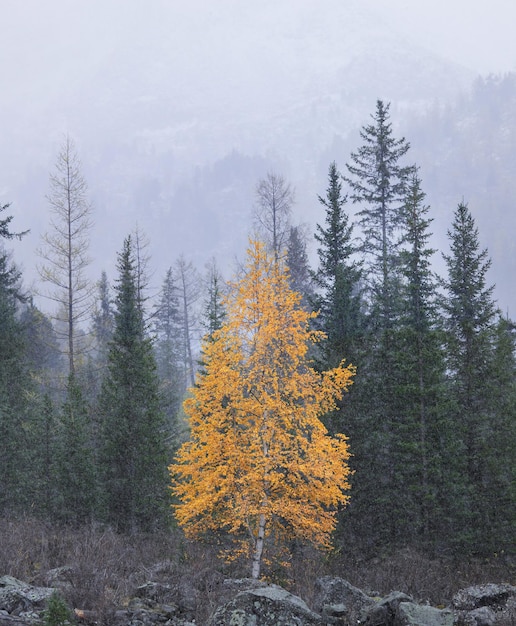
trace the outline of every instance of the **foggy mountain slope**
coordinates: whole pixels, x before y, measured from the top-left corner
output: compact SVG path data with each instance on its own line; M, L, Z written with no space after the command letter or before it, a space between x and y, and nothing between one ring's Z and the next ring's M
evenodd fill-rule
M496 285L495 295L503 312L516 317L516 297L514 293L514 277L516 273L516 245L513 238L516 227L516 181L514 177L516 166L516 121L514 117L516 106L516 73L476 80L469 92L452 104L444 108L436 108L418 116L411 115L403 131L411 138L413 158L419 163L424 174L423 184L434 216L433 228L438 242L447 245L446 231L450 225L452 213L461 200L467 202L478 227L481 245L487 248L493 264L488 278Z
M95 212L96 226L92 249L97 275L103 267L110 269L125 234L138 222L151 238L153 261L160 273L182 252L201 260L220 253L228 260L245 248L256 181L272 168L282 172L296 188L298 219L313 222L320 218L316 197L326 186L326 157L335 141L367 122L378 97L393 101L392 112L426 107L436 99L449 100L471 79L471 73L401 39L375 13L374 2L328 0L322 4L311 0L287 1L265 1L258 5L226 0L211 4L199 0L186 4L156 0L150 5L115 0L71 3L61 0L51 0L52 11L33 0L9 8L2 51L11 61L0 64L0 78L10 87L1 97L6 115L0 116L0 126L5 142L0 154L2 200L13 202L13 210L21 213L20 228L32 228L31 236L16 247L28 277L33 273L34 251L39 243L39 233L46 228L48 179L63 133L68 132L76 139Z
M232 147L239 149L250 147L255 151L271 148L271 137L256 143L263 135L261 127L283 114L328 96L345 96L350 109L375 97L398 97L416 99L448 95L460 80L460 71L435 57L431 63L421 64L428 53L405 46L362 2L325 2L326 12L314 0L297 2L293 13L291 2L265 2L256 7L224 0L212 6L199 1L178 8L176 3L155 1L150 9L124 2L124 14L117 13L123 4L112 1L90 3L98 14L58 0L52 0L61 9L37 28L36 17L25 27L38 52L29 55L24 51L28 42L12 34L6 43L16 64L3 66L4 78L10 87L5 97L16 104L19 117L25 114L26 132L45 129L47 134L62 130L88 135L97 143L109 138L129 140L146 132L168 131L171 148L176 138L181 148L186 140L180 136L187 129L188 152L184 155L196 164L199 153L210 159L225 155ZM248 140L242 132L242 124L249 125Z

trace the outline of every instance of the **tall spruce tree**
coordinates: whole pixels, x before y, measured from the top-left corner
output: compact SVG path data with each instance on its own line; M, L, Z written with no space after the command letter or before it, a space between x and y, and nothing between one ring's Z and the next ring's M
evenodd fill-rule
M207 338L213 338L214 333L222 327L226 316L226 310L223 301L225 288L226 288L223 278L214 260L208 266L206 281L206 292L201 323Z
M314 284L309 264L306 237L302 226L299 225L295 226L291 226L287 243L286 261L289 272L289 281L291 289L301 294L302 298L302 306L307 309L311 309L311 304L314 294Z
M96 301L93 313L92 326L92 332L94 340L95 350L95 360L98 367L102 369L107 363L107 357L109 350L109 344L112 338L114 321L111 301L110 288L106 272L102 271L100 279L97 284L97 294Z
M59 521L77 526L93 521L96 508L96 479L95 462L93 446L93 431L89 408L75 375L70 374L67 385L65 402L62 407L57 430L55 475L57 488L57 497L54 506L54 515Z
M99 410L101 418L100 461L101 483L104 516L119 532L132 532L140 530L150 530L163 524L166 520L168 499L167 474L166 423L160 406L159 383L151 341L146 335L141 300L139 296L137 269L131 237L127 237L118 258L118 279L115 289L116 293L114 321L114 332L108 358L108 372L103 384L99 400Z
M160 381L163 406L172 438L172 445L176 445L179 437L178 428L178 415L187 385L183 357L183 329L178 290L171 267L166 273L153 317L154 347L157 366L157 371Z
M32 482L31 504L37 511L39 516L47 520L55 520L59 497L57 462L58 456L57 433L57 418L55 408L49 393L38 396L39 404L35 413L36 417L33 423L31 433L31 463L34 478Z
M26 342L26 363L36 387L43 395L53 390L53 396L57 395L57 391L60 387L59 381L65 372L65 364L59 346L58 336L49 317L37 308L31 300L22 310L19 318L22 325Z
M405 233L405 246L400 255L401 274L404 280L401 292L402 311L399 321L399 327L394 336L397 353L398 388L396 396L398 417L393 423L393 462L397 463L393 496L398 505L399 522L398 530L410 544L430 548L440 529L438 522L447 498L448 485L443 467L445 453L441 441L450 439L448 424L443 418L440 404L445 392L445 365L437 307L437 279L431 267L431 259L436 250L429 248L430 228L429 207L424 204L425 197L417 171L414 172L408 184L408 191L402 215Z
M347 198L342 191L342 178L334 161L329 167L327 192L325 197L319 196L319 201L325 208L325 220L324 227L317 223L315 237L319 245L317 251L319 262L318 270L311 275L317 291L312 303L319 312L317 323L326 333L326 338L322 344L324 367L336 367L343 358L353 361L356 359L360 335L363 331L363 315L361 309L361 266L355 257L357 250L353 240L353 227L345 210Z
M2 441L2 459L0 463L0 514L6 514L26 504L31 476L27 434L28 412L27 395L31 385L26 365L26 340L23 326L19 321L18 308L23 298L20 284L21 274L11 260L9 253L4 250L2 239L10 240L21 237L25 233L12 233L8 227L14 217L8 216L0 221L0 441ZM0 206L0 212L7 210L9 205Z
M25 428L27 415L26 396L27 386L29 382L25 365L25 340L22 326L18 319L16 294L18 275L14 267L10 265L8 255L0 252L0 439L3 443L2 460L0 464L0 513L5 513L16 508L24 502L25 479L27 475L28 454Z
M355 444L352 448L355 473L354 498L349 510L351 520L362 530L369 521L369 545L392 543L398 540L398 507L393 495L398 485L396 471L395 424L400 418L397 396L399 392L400 375L396 334L399 328L402 307L400 296L403 279L401 271L400 252L404 234L404 219L403 212L407 191L407 182L415 167L404 163L409 147L408 141L394 138L389 113L390 105L378 100L372 123L363 127L360 134L363 144L351 156L344 179L350 188L350 200L359 205L358 216L362 234L361 250L364 260L364 289L368 311L367 330L363 343L363 359L358 364L357 387L354 391L357 414L355 419L360 428L355 430Z
M397 269L398 265L397 261L403 221L402 212L405 200L408 179L414 170L413 165L404 165L403 160L411 145L403 138L397 139L393 136L389 113L390 105L378 99L375 113L372 117L374 123L363 127L360 134L364 143L356 152L351 154L351 162L346 165L348 174L345 178L351 190L350 198L355 203L359 203L360 207L358 214L363 235L362 248L366 261L368 282L371 290L372 306L377 309L375 314L382 328L387 329L393 325L396 314Z
M450 255L443 255L448 269L448 276L444 284L447 293L443 303L445 317L446 347L455 411L457 437L461 444L459 455L463 465L460 472L462 479L462 489L457 498L456 522L462 529L462 540L464 546L471 548L487 530L484 512L486 477L486 459L487 449L491 444L488 438L490 417L489 413L489 382L492 378L493 341L496 318L496 309L493 297L493 286L487 286L487 273L491 264L487 250L480 248L479 235L474 219L465 203L461 202L455 211L452 226L448 233L451 245Z
M81 369L80 378L82 389L92 408L96 405L103 379L106 373L108 362L108 355L113 332L114 320L109 285L106 272L102 271L100 280L96 283L96 290L89 336L89 350L86 363ZM95 438L98 433L98 417L93 410L91 421L95 422L94 431Z
M484 464L484 483L487 487L484 491L484 522L489 531L484 536L484 547L487 554L506 553L510 554L515 552L516 524L516 464L515 460L516 442L516 339L514 322L506 318L500 316L495 327L494 351L487 397L489 404L489 417L484 426L484 437L487 443Z

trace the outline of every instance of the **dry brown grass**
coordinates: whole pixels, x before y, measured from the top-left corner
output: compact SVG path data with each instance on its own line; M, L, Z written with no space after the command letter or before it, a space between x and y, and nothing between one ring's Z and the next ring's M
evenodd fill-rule
M223 578L245 576L245 571L237 565L225 565L216 557L218 548L187 542L179 530L156 534L123 536L103 527L91 527L79 529L59 528L34 519L0 519L0 575L8 574L36 585L48 584L48 572L54 568L69 566L63 576L62 594L71 607L96 611L104 624L108 624L114 608L125 604L140 584L150 581L167 583L171 590L167 600L190 605L191 617L201 624L220 602ZM428 601L434 606L449 605L453 594L459 589L474 583L493 582L515 582L514 562L499 557L488 560L431 559L413 550L402 550L393 555L365 560L351 551L324 555L312 549L299 547L295 550L291 568L277 568L269 579L286 587L310 603L313 597L315 578L324 575L337 575L367 592L384 595L393 590L404 591L419 601ZM514 626L514 621L505 626Z

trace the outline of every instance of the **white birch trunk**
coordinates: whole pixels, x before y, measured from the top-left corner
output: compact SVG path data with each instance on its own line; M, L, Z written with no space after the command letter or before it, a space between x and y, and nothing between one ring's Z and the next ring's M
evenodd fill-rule
M265 516L262 512L261 516L260 514L258 533L252 565L252 579L258 579L260 574L261 562L262 555L263 551L265 532Z

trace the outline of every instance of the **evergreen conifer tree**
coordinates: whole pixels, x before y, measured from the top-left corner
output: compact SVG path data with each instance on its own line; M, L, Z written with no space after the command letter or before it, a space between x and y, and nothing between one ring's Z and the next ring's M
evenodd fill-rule
M138 291L138 279L131 237L127 237L118 259L118 280L115 288L116 294L114 321L114 332L108 358L108 372L103 384L99 400L99 409L101 420L100 463L102 498L105 519L121 532L133 532L139 530L150 530L164 523L168 505L167 473L166 424L160 404L159 383L151 340L146 335L142 309Z
M447 293L443 303L445 318L447 364L450 374L454 406L455 423L457 430L456 436L461 445L457 455L463 464L459 472L462 479L461 490L456 499L457 508L454 513L456 523L462 530L462 544L470 549L487 530L483 512L486 481L486 451L490 444L488 437L490 429L489 392L489 382L492 378L493 342L496 317L496 309L493 297L493 286L487 286L487 273L491 264L487 250L480 248L478 229L467 205L461 201L455 212L452 226L448 233L451 244L450 255L443 255L448 269L448 276L444 284Z
M204 314L201 323L205 331L205 336L209 338L213 337L214 333L222 327L226 316L226 310L223 302L224 292L224 284L223 279L214 260L208 268L207 283L207 295L204 305Z
M289 272L289 281L291 289L301 294L302 298L302 305L307 309L311 309L311 304L314 294L314 285L309 265L306 241L306 238L301 226L291 226L287 244L287 248L286 261Z
M406 541L418 546L430 547L439 530L438 521L447 498L448 483L443 467L446 455L441 442L452 438L442 412L442 399L445 394L445 365L436 303L437 293L437 280L431 266L431 258L435 251L428 246L431 221L428 217L429 207L424 204L425 196L416 170L409 180L407 197L402 213L405 235L404 240L405 246L400 255L400 265L403 282L401 293L402 310L394 337L397 351L396 359L398 384L396 396L398 418L393 421L393 461L396 465L393 499L398 503L399 525L398 532L404 535Z
M58 507L58 470L57 466L59 454L57 432L57 417L55 408L49 393L44 393L39 399L39 404L34 412L36 416L31 433L32 437L29 444L32 451L32 461L33 477L31 495L31 502L37 509L39 516L47 520L55 520Z
M95 360L98 367L103 368L107 365L107 357L109 350L109 344L113 335L113 313L111 303L110 289L106 272L102 271L100 280L97 285L97 301L94 309L92 330L95 346Z
M28 464L28 454L26 437L27 409L26 398L29 382L24 362L25 345L22 327L16 316L16 302L12 292L14 286L11 282L9 276L13 276L9 270L5 271L7 256L0 256L0 441L2 441L2 460L0 464L0 514L15 509L25 501L25 493Z
M78 526L92 521L94 517L96 502L96 477L93 444L93 434L89 408L74 374L69 374L65 401L62 408L57 434L56 455L56 481L58 492L58 497L54 514L60 521Z
M319 269L311 275L318 292L313 300L314 306L319 312L317 322L327 335L323 345L323 359L325 367L335 367L344 357L354 362L358 349L358 341L363 329L363 317L361 309L361 265L354 257L357 251L353 241L353 228L345 211L346 197L342 191L342 178L334 161L329 167L328 182L326 197L319 196L319 201L325 208L325 226L317 224L315 238L319 245L317 251L319 259Z
M171 267L166 273L153 317L154 347L158 375L160 380L163 405L172 439L172 445L176 445L178 438L178 415L187 385L183 357L183 328L179 300L179 295Z
M402 161L411 146L404 138L397 139L393 136L389 113L390 105L378 100L375 113L372 117L373 123L362 128L360 135L364 143L356 152L351 154L351 162L346 165L349 174L345 178L351 189L350 199L361 206L358 214L363 235L362 250L367 262L367 276L371 292L372 303L380 328L389 329L393 325L397 312L395 303L398 284L397 262L403 222L402 211L405 200L408 179L414 170L413 166L402 165Z
M2 461L0 465L0 515L17 509L27 503L31 476L27 443L27 426L29 422L29 407L27 401L28 392L31 388L31 382L28 375L24 329L17 314L20 303L24 300L20 286L21 273L11 261L10 256L3 248L2 239L20 238L24 233L17 234L10 231L9 226L13 218L9 216L0 221L0 440L2 444ZM8 204L0 207L0 213L8 208Z
M516 535L516 463L514 462L516 446L516 347L515 324L510 320L500 316L495 327L494 342L494 350L487 396L489 407L489 418L484 425L485 452L484 469L484 483L486 487L483 496L484 525L489 531L484 534L484 548L487 554L506 552L511 553L515 550L514 539Z
M372 124L363 127L360 134L363 144L351 156L344 179L350 188L350 199L359 205L358 217L362 233L361 251L364 258L364 290L368 307L367 331L363 343L363 359L356 363L358 370L357 385L354 391L356 408L355 422L359 427L349 431L355 472L354 487L355 497L350 508L350 519L359 528L364 529L366 520L371 531L368 540L370 545L392 543L398 540L398 509L393 495L398 487L395 456L397 452L395 439L396 423L400 420L398 398L400 381L399 352L396 335L399 329L402 306L400 297L403 278L401 271L400 252L404 234L404 220L403 209L406 201L407 183L414 167L403 163L410 146L404 138L396 139L393 135L389 112L390 105L378 100Z
M26 349L25 353L26 365L37 388L43 394L54 392L61 387L59 381L64 374L65 368L61 352L59 346L58 337L49 318L30 301L22 310L19 317L26 343Z

